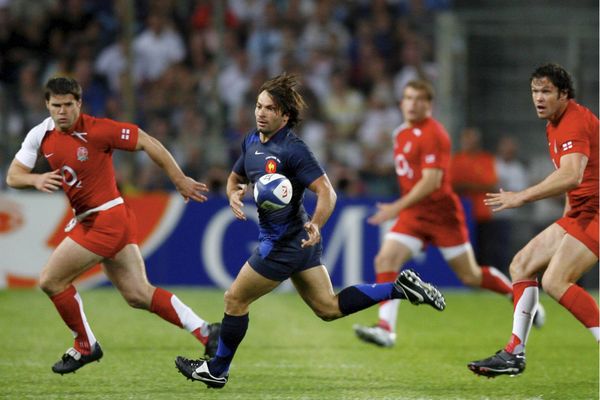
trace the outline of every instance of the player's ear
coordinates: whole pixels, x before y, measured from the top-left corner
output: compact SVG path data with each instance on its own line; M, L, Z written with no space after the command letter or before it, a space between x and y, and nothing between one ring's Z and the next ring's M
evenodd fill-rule
M562 90L560 91L559 92L559 99L569 100L568 99L568 91L566 90Z

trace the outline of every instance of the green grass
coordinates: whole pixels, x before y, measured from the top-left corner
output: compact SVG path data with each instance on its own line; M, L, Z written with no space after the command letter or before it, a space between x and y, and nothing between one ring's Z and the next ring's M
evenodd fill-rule
M373 323L376 313L373 309L330 323L322 322L312 314L295 293L273 293L254 303L250 315L250 327L233 363L229 382L223 390L208 390L202 383L186 381L176 370L173 362L176 355L199 356L202 350L191 336L147 312L130 309L114 289L98 289L82 292L88 319L105 352L102 362L86 366L75 374L62 376L53 374L49 368L72 343L70 333L60 320L51 302L40 291L0 291L0 398L21 399L390 399L598 399L598 346L590 334L565 310L547 297L542 297L549 317L545 328L532 332L529 342L527 371L521 377L488 379L475 376L465 367L468 361L488 356L504 345L510 333L512 309L510 303L496 295L480 292L447 292L448 308L442 314L428 307L416 307L404 302L400 308L398 342L393 349L382 349L361 343L355 338L351 328L353 323ZM204 318L214 321L222 316L222 292L213 290L173 288L174 292Z

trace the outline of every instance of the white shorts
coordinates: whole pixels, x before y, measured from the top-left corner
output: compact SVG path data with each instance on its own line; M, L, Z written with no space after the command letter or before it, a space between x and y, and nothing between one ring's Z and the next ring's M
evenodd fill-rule
M411 252L412 257L415 257L423 250L424 242L420 239L406 234L389 231L384 238L396 241L408 247ZM459 245L447 247L437 247L446 261L452 260L470 250L472 247L470 242L466 242Z

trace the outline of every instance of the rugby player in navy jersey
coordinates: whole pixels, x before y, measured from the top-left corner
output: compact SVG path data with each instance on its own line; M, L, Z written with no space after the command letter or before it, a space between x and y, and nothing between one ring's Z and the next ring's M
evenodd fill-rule
M326 321L334 320L364 309L385 300L399 298L407 299L414 304L426 303L441 311L445 308L444 296L432 285L424 282L412 270L404 270L393 283L351 285L335 295L328 273L321 260L322 247L320 230L333 211L336 201L336 194L326 174L306 144L294 134L293 129L298 123L300 112L306 105L296 89L297 77L285 73L267 81L260 88L255 107L256 129L250 132L243 141L241 155L234 165L227 183L227 193L232 211L239 220L246 220L242 200L250 183L254 183L263 175L270 173L283 174L292 182L293 196L289 205L277 211L259 209L259 245L241 269L225 296L225 313L222 321L217 353L214 358L193 360L179 356L175 361L177 368L187 378L204 382L208 387L221 388L227 383L232 359L248 328L250 304L274 289L283 281L290 278L302 298L318 317ZM308 188L317 195L316 208L311 218L303 207L304 191Z

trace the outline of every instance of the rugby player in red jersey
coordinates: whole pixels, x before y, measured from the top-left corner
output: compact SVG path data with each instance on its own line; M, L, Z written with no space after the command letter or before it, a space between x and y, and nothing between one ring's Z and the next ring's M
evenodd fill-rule
M68 198L75 215L65 229L67 235L52 253L40 276L39 283L42 290L49 296L63 320L75 336L74 344L52 368L53 372L62 374L73 372L87 363L101 359L103 353L85 316L82 300L73 283L76 278L98 263L102 263L105 274L120 292L130 306L148 310L170 322L189 331L206 346L205 352L214 354L217 345L219 324L210 325L199 317L173 294L163 289L152 286L147 279L144 262L137 243L135 216L119 194L112 162L112 150L145 151L151 159L165 171L183 198L203 202L207 198L201 193L208 190L206 185L184 175L174 159L161 143L133 124L97 118L81 113L81 100L82 90L79 84L71 78L58 77L48 80L45 89L46 106L50 114L43 122L30 130L10 166L7 175L7 184L14 188L33 187L40 191L49 193L62 188ZM31 173L40 154L46 159L53 171L43 173Z
M535 237L513 258L510 267L514 293L514 312L511 338L505 347L489 358L469 363L467 367L477 374L492 377L503 374L514 375L522 373L526 367L525 348L539 296L537 274L543 271L542 284L543 290L570 312L600 341L599 308L594 298L576 283L583 274L598 264L599 244L598 240L599 174L598 154L599 124L598 118L588 109L574 101L574 91L571 76L564 68L556 64L546 64L537 68L530 77L531 93L538 118L547 120L546 133L550 156L556 169L541 182L518 192L489 193L485 203L496 212L521 206L530 202L566 193L566 203L564 215Z
M388 233L375 259L376 282L387 282L393 280L404 263L421 252L429 244L437 246L445 260L461 281L466 285L477 288L482 288L510 296L512 292L510 281L503 273L491 266L478 266L469 240L463 208L458 197L453 190L448 172L451 153L451 144L449 136L442 124L431 117L434 92L428 81L416 80L408 83L404 90L400 106L405 121L394 133L394 160L397 177L402 196L394 202L377 204L378 210L368 221L373 224L379 224L395 218L395 223ZM394 299L380 303L378 323L373 326L354 325L354 330L359 339L384 347L392 347L397 337L395 332L399 300ZM537 319L541 326L543 320L541 312Z

